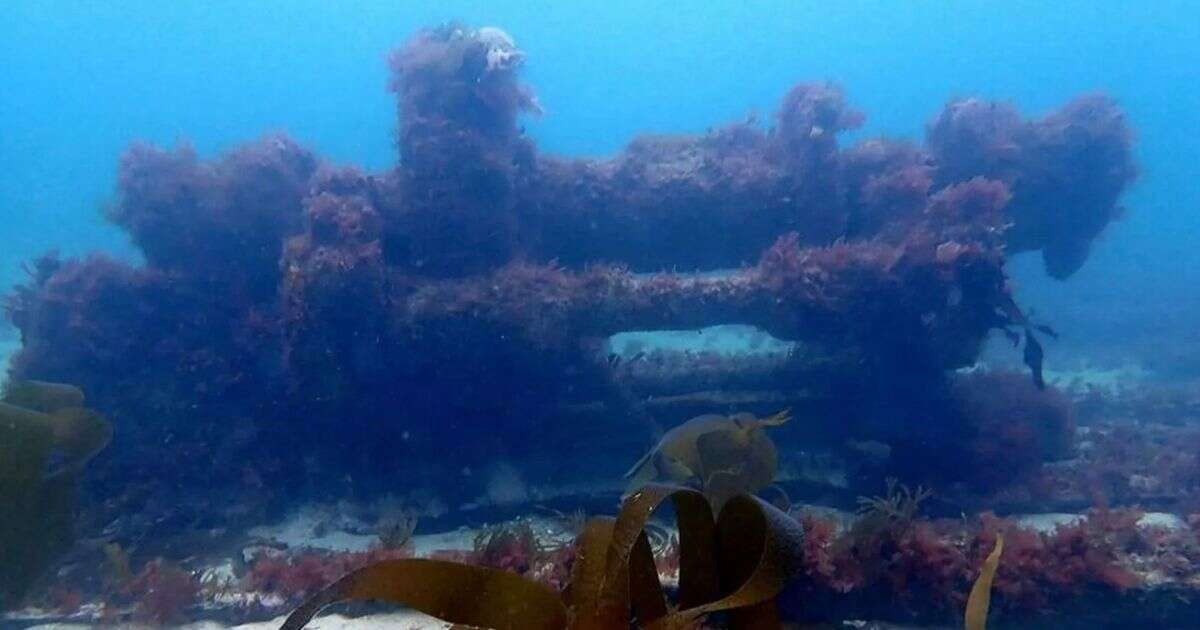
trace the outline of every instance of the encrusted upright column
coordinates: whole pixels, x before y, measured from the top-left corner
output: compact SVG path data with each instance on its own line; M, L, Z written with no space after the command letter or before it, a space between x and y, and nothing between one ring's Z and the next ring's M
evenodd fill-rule
M518 82L517 71L525 58L509 36L499 29L488 27L472 30L453 25L420 33L392 56L393 89L398 95L400 170L407 204L389 251L393 259L433 276L454 277L475 273L507 262L513 255L518 232L513 199L514 177L522 155L532 155L532 146L523 140L517 122L518 114L539 109L530 91Z

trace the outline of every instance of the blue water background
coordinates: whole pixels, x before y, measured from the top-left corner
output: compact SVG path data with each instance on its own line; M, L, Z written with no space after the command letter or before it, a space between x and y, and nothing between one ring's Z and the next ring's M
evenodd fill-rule
M1163 345L1200 344L1200 211L1200 132L1200 2L658 2L337 2L282 0L246 2L4 2L0 19L0 288L22 279L19 263L52 247L71 255L98 249L136 258L123 234L103 221L99 210L113 195L118 155L135 138L169 146L184 138L209 157L268 131L283 130L334 162L384 169L394 164L394 102L386 90L386 53L418 28L457 18L471 25L500 25L529 53L525 78L536 90L547 114L526 126L547 152L611 155L638 132L696 132L758 112L768 122L783 93L797 81L831 79L844 86L853 105L869 116L858 137L884 134L920 139L925 124L950 97L974 95L1011 100L1026 114L1043 114L1081 93L1102 89L1118 98L1137 132L1142 178L1126 197L1129 218L1111 227L1082 271L1065 283L1044 279L1037 257L1017 257L1012 266L1021 299L1067 334L1062 349L1134 348L1129 360L1151 362Z

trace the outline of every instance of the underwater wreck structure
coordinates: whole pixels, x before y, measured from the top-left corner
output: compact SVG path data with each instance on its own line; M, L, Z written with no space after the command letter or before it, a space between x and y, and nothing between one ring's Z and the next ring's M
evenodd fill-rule
M121 159L117 195L107 214L145 254L140 267L97 255L67 261L50 255L30 265L30 279L7 300L7 315L21 331L23 346L10 368L13 378L74 382L115 423L117 438L90 468L91 487L125 490L97 510L117 513L178 511L218 488L258 498L306 474L315 484L350 476L367 491L450 478L456 488L498 455L528 463L528 476L619 475L651 441L648 423L671 423L717 407L769 413L790 405L798 416L789 438L878 440L907 455L896 474L912 481L938 479L929 459L960 470L979 469L983 487L990 464L1019 452L1037 462L1062 448L1060 439L1026 431L998 438L1006 453L963 447L1003 429L980 426L956 404L954 370L973 364L990 330L1026 327L1005 274L1006 255L1040 250L1049 274L1066 278L1083 264L1092 242L1119 213L1120 194L1135 177L1129 128L1113 100L1086 95L1041 118L1025 119L1010 105L975 99L954 100L930 122L924 144L879 138L841 147L838 136L864 120L834 84L799 84L787 92L769 129L752 121L715 128L701 135L641 136L608 160L548 155L521 131L520 116L539 110L532 91L518 78L524 55L502 31L449 26L419 33L391 57L398 116L398 164L382 173L332 165L284 136L269 136L207 162L186 145L170 150L134 144ZM667 363L610 355L604 340L623 331L694 329L728 323L753 325L795 345L787 356ZM605 442L626 450L627 462L598 455ZM449 465L436 453L449 445L458 455ZM128 492L129 478L147 485L142 492Z

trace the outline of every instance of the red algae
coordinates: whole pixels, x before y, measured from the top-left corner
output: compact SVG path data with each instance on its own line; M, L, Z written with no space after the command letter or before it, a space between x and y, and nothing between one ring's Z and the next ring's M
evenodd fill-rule
M1012 252L1041 250L1048 274L1062 279L1076 272L1086 259L1091 242L1107 224L1119 216L1118 196L1137 176L1131 153L1132 135L1116 102L1104 95L1083 96L1041 119L1023 120L1012 105L973 98L951 102L929 126L926 140L937 164L940 183L982 176L1004 182L1012 188L1013 199L1005 211L1013 224L1005 236ZM1044 202L1049 193L1057 196L1052 213Z
M823 614L802 602L824 602L829 610L841 610L847 605L882 619L947 620L960 615L973 581L986 557L994 547L997 535L1002 532L1006 542L993 585L992 609L1008 619L1036 619L1058 614L1058 609L1098 593L1116 596L1143 586L1143 580L1132 568L1153 546L1157 552L1155 567L1171 565L1171 555L1194 554L1195 543L1137 523L1143 514L1136 510L1113 510L1096 508L1082 518L1048 532L1035 531L985 512L974 522L959 521L899 520L880 528L856 526L840 532L834 522L808 513L799 517L805 529L805 576L795 597L799 599L802 619L820 620Z
M292 604L309 596L352 571L381 561L413 557L413 550L407 546L394 549L376 547L360 552L342 552L306 550L296 552L276 551L260 553L251 560L247 574L241 581L240 588L251 593L275 595ZM519 522L482 530L477 536L472 549L444 549L431 551L430 558L493 568L528 577L560 591L567 587L576 549L573 543L549 544L540 540L526 522Z
M983 552L988 544L994 544L995 532L1004 530L1005 550L993 587L1002 606L1029 611L1048 611L1061 597L1078 597L1093 586L1120 593L1140 585L1140 578L1120 563L1122 559L1138 551L1145 534L1137 525L1142 513L1135 510L1112 510L1097 508L1077 522L1059 526L1050 533L1041 534L1014 526L988 515L983 516L983 528L973 544L977 555Z
M136 616L157 624L168 624L182 620L186 608L199 602L200 584L192 574L177 565L160 558L147 563L123 589L136 602Z
M305 551L293 554L260 554L250 561L248 572L242 580L242 588L250 592L276 595L291 603L302 600L352 571L380 561L412 557L411 549L387 549L381 547L359 552L339 552Z
M143 251L144 266L99 257L41 259L5 305L24 342L12 365L12 377L77 383L117 427L118 440L92 465L92 489L114 497L91 507L97 524L136 512L129 538L140 538L161 522L204 521L231 504L259 507L354 480L356 492L379 493L414 482L436 487L451 503L472 500L480 482L462 472L483 469L499 453L530 467L561 451L553 467L581 461L617 476L626 464L597 441L586 453L551 439L584 428L571 409L600 409L597 434L616 441L644 434L650 395L635 395L598 349L610 335L633 330L690 330L727 323L752 325L800 349L744 385L764 390L805 390L810 412L833 437L885 441L899 461L889 473L952 485L949 474L904 465L948 452L976 486L990 489L1034 476L1043 462L1069 449L1069 422L1020 391L1028 418L1006 425L1000 407L955 381L951 371L974 364L989 332L1020 324L1005 266L1009 252L1041 250L1052 275L1066 277L1082 264L1092 240L1116 217L1119 198L1134 176L1129 129L1120 110L1106 97L1085 97L1039 119L1024 119L1012 107L971 99L951 103L931 122L924 144L872 138L846 147L841 136L864 122L837 85L802 83L787 92L769 129L753 121L718 126L701 135L641 136L609 160L549 155L522 133L519 117L539 111L531 89L520 80L524 54L503 31L451 25L418 33L391 58L398 127L398 161L382 173L335 166L284 136L269 136L208 161L186 145L170 150L135 143L120 161L116 196L106 215ZM887 582L860 557L835 554L810 568L841 592L865 583L915 584L928 578L940 601L971 572L925 528L895 534L888 543L898 565ZM262 565L263 585L294 593L327 576L315 558L296 566Z
M1028 480L1039 471L1043 462L1064 459L1070 455L1075 438L1075 419L1069 399L1054 387L1039 391L1026 375L1009 372L974 374L960 378L955 383L955 398L970 435L961 446L970 463L964 470L964 477L980 488L994 488L1019 480Z

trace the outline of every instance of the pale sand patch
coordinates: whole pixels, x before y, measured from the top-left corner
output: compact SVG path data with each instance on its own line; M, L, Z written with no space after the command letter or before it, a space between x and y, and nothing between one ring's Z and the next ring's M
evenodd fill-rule
M1017 515L1012 518L1021 527L1045 534L1052 534L1058 527L1077 524L1086 518L1082 515L1071 513L1044 513L1040 514Z
M1083 521L1087 517L1083 514L1065 513L1045 513L1035 514L1017 515L1013 517L1018 525L1044 534L1052 534L1057 527L1073 525ZM1185 529L1189 526L1177 515L1159 512L1146 512L1136 524L1142 528L1156 527L1168 529Z
M360 534L329 526L331 510L328 506L308 506L295 511L279 523L255 527L248 532L252 537L285 545L291 549L304 549L357 552L366 551L380 542L375 534ZM438 550L472 550L481 528L463 528L431 534L415 534L411 540L415 555L425 557ZM569 542L573 535L564 531L561 523L552 518L532 517L526 519L542 542L561 543ZM353 529L357 531L369 531L369 526L355 522ZM417 532L422 529L418 521Z
M349 618L336 614L325 616L318 616L305 627L314 630L447 630L451 625L415 611L399 611L392 613L373 615L356 618ZM230 630L277 630L284 621L285 615L269 621L233 626ZM184 627L190 630L224 630L225 627L211 622L206 624L196 624Z

